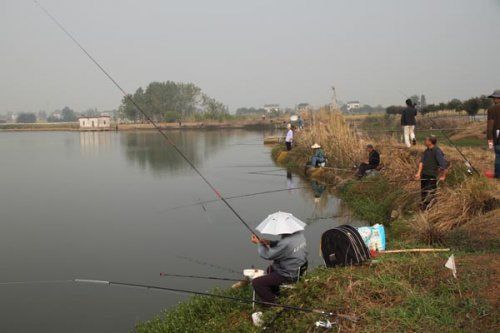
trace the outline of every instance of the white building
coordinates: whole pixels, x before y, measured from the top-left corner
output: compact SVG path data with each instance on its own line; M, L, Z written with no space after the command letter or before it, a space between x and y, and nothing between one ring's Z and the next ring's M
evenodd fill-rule
M346 104L347 111L349 112L353 110L357 109L361 107L361 105L359 101L351 101Z
M279 104L265 104L263 108L265 109L267 113L274 112L279 112L280 110Z
M82 130L103 130L110 129L111 123L111 118L108 116L100 116L98 117L81 117L77 120L79 120L79 128Z
M300 103L296 106L296 110L299 112L309 111L309 110L311 107L309 103Z

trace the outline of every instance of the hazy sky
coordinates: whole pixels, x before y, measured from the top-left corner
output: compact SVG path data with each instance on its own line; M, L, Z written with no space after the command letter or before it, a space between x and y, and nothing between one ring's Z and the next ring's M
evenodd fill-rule
M284 106L292 106L301 101L319 105L328 103L331 97L330 85L336 85L339 99L344 101L358 99L363 103L384 105L403 102L399 89L409 94L425 93L429 102L468 97L490 92L500 88L500 0L241 0L40 0L118 80L126 90L132 92L150 82L171 80L195 83L211 96L227 104L232 110L241 106L260 106L266 103L279 103ZM0 112L51 110L67 105L79 111L92 107L102 110L117 108L122 96L70 40L29 0L0 0Z

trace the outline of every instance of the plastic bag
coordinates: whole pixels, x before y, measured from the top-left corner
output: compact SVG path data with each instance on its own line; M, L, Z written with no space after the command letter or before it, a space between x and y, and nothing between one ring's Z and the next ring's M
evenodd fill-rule
M385 231L384 226L379 224L374 224L376 225L357 228L357 229L361 236L363 240L369 249L370 250L380 251L384 251L386 247L386 242Z

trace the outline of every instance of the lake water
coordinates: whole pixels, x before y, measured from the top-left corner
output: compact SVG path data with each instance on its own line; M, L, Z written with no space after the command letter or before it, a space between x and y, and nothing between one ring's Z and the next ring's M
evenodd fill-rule
M258 258L255 246L249 242L250 234L229 210L219 202L187 206L200 201L215 199L214 194L172 148L155 131L138 132L0 132L0 332L125 332L133 330L135 323L146 320L182 300L185 296L165 292L114 286L77 284L72 282L25 284L1 284L16 281L68 280L76 278L97 279L168 286L204 291L216 286L227 286L231 283L159 277L161 271L180 274L209 274L230 277L240 277L227 269L240 271L253 265L264 268L266 263ZM250 193L304 186L308 188L235 199L229 201L253 228L269 214L279 210L290 212L304 220L339 214L340 201L326 191L316 201L309 183L294 175L290 178L271 161L269 148L262 145L263 137L270 133L242 130L174 131L168 132L212 183L227 197ZM306 230L310 260L313 266L321 263L318 253L319 239L323 231L347 221L343 219L327 220L321 219L310 224Z

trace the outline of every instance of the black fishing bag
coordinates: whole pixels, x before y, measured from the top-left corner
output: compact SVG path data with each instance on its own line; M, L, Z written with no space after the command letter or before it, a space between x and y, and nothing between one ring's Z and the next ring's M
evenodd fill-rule
M338 265L343 266L360 264L370 258L370 253L362 238L355 227L347 225L343 225L338 227L328 230L322 234L320 248L322 256L327 267L334 267Z

